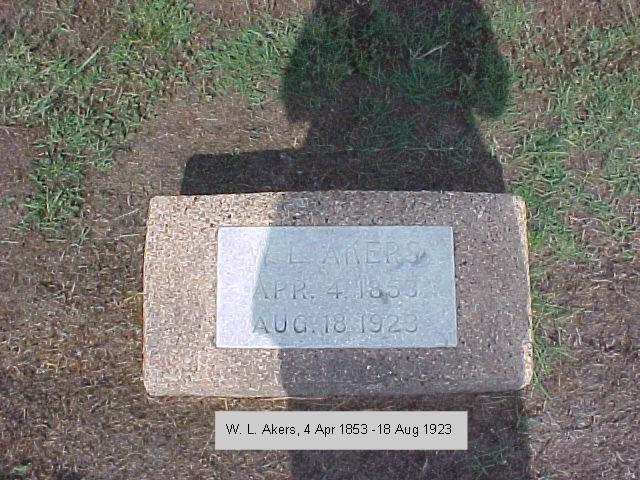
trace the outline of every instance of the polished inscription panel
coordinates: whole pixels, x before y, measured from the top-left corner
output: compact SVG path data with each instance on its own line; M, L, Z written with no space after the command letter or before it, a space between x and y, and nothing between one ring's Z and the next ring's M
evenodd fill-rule
M220 227L218 231L216 346L221 347L270 348L349 348L456 347L457 340L455 288L452 228L445 226L289 226L285 227Z

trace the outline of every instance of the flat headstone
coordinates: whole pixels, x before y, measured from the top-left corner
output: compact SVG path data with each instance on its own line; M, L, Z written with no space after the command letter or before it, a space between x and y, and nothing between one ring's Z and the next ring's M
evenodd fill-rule
M527 385L532 374L531 326L525 210L522 200L510 194L410 192L300 192L153 198L150 204L144 266L144 384L151 395L276 396L387 395L514 390Z
M226 227L218 228L216 343L217 347L308 348L344 348L456 347L457 339L452 228L447 226L327 226Z

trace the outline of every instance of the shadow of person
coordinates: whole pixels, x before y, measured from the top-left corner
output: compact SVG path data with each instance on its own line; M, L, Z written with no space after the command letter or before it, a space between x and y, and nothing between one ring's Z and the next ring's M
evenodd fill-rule
M507 62L499 52L486 15L476 3L468 1L424 2L381 2L329 1L319 3L304 25L283 79L283 95L290 120L310 122L305 145L296 153L289 152L284 160L298 159L294 183L302 189L415 190L446 190L500 192L505 190L501 166L484 145L475 123L475 116L497 117L507 108L510 74ZM491 478L525 478L528 465L528 444L516 427L521 402L517 394L498 395L454 395L397 397L393 398L337 397L313 401L291 400L288 407L293 410L464 410L469 412L469 452L324 451L291 453L292 476L297 479L330 478L394 479L403 478L476 478L484 474ZM295 349L282 349L279 353L281 382L293 397L315 383L314 391L331 391L330 383L370 382L376 376L367 372L378 372L383 383L385 375L398 375L397 368L383 355L362 358L342 352L328 355L306 353L303 366Z
M305 20L283 76L281 92L290 121L306 121L310 125L304 145L298 149L214 155L195 154L187 162L180 193L188 195L282 191L355 190L405 191L444 190L479 192L505 192L501 166L484 145L476 124L476 116L495 118L505 111L511 77L506 60L500 55L488 19L477 2L468 0L387 2L354 0L320 1ZM290 400L290 410L469 410L469 450L465 452L332 452L291 452L292 477L297 479L500 478L526 478L529 458L527 441L516 423L522 406L517 392L495 395L441 395L379 398L365 397L333 397L315 400ZM344 363L348 353L327 356L324 349L313 349L302 356L297 348L281 348L278 354L281 384L291 397L304 396L342 382L350 385L361 376L362 382L372 382L373 375L366 371L367 356L360 355L360 363ZM395 366L381 354L368 372L393 374ZM272 336L273 345L284 345L280 334Z
M237 155L197 154L188 159L181 190L183 194L241 193L260 191L349 190L439 190L501 192L505 190L501 166L495 157L486 149L476 126L476 115L492 118L500 115L506 108L511 76L507 62L499 52L487 17L475 2L465 0L425 2L343 1L320 1L302 27L282 80L281 93L289 120L309 122L309 127L304 146L298 149L250 152Z

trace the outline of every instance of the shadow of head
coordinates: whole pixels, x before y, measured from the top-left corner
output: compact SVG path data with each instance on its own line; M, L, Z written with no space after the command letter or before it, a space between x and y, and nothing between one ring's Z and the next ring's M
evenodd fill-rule
M355 108L352 112L367 119L374 114L386 116L393 113L394 107L447 111L458 109L473 111L489 117L495 117L503 113L507 102L510 77L508 64L498 50L489 20L477 2L468 0L427 2L421 1L397 2L380 0L367 2L357 1L320 1L303 26L284 76L283 93L289 115L293 120L310 119L315 122L319 113L328 114ZM332 137L337 133L333 127Z
M427 143L427 137L431 137L431 145L442 144L453 146L446 134L446 129L466 131L473 126L471 112L494 118L504 112L508 98L510 71L507 63L498 50L489 20L475 0L398 2L378 0L369 2L355 1L320 1L303 26L284 76L282 94L291 120L311 120L310 141L320 141L332 144L377 146L390 148Z
M497 117L506 109L511 75L507 63L499 52L487 17L480 7L473 1L399 2L321 1L301 26L282 79L281 95L289 120L309 122L307 138L301 149L250 152L237 155L194 155L187 162L181 194L241 193L286 190L446 190L502 192L504 188L501 165L486 149L475 123L476 116Z

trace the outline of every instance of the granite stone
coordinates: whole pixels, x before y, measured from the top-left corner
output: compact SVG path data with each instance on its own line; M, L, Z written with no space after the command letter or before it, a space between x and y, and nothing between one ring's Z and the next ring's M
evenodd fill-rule
M218 229L217 246L217 284L216 345L220 347L305 348L346 348L453 347L457 344L455 291L452 228L447 226L309 226L235 227L223 226Z
M334 191L324 192L267 193L202 196L154 197L150 204L144 262L144 326L143 381L150 395L189 395L247 397L354 395L407 395L437 393L502 391L519 389L529 383L532 373L531 317L524 201L510 194ZM450 226L453 234L457 337L456 347L354 348L231 348L216 345L218 231L223 227L312 226L404 226Z

